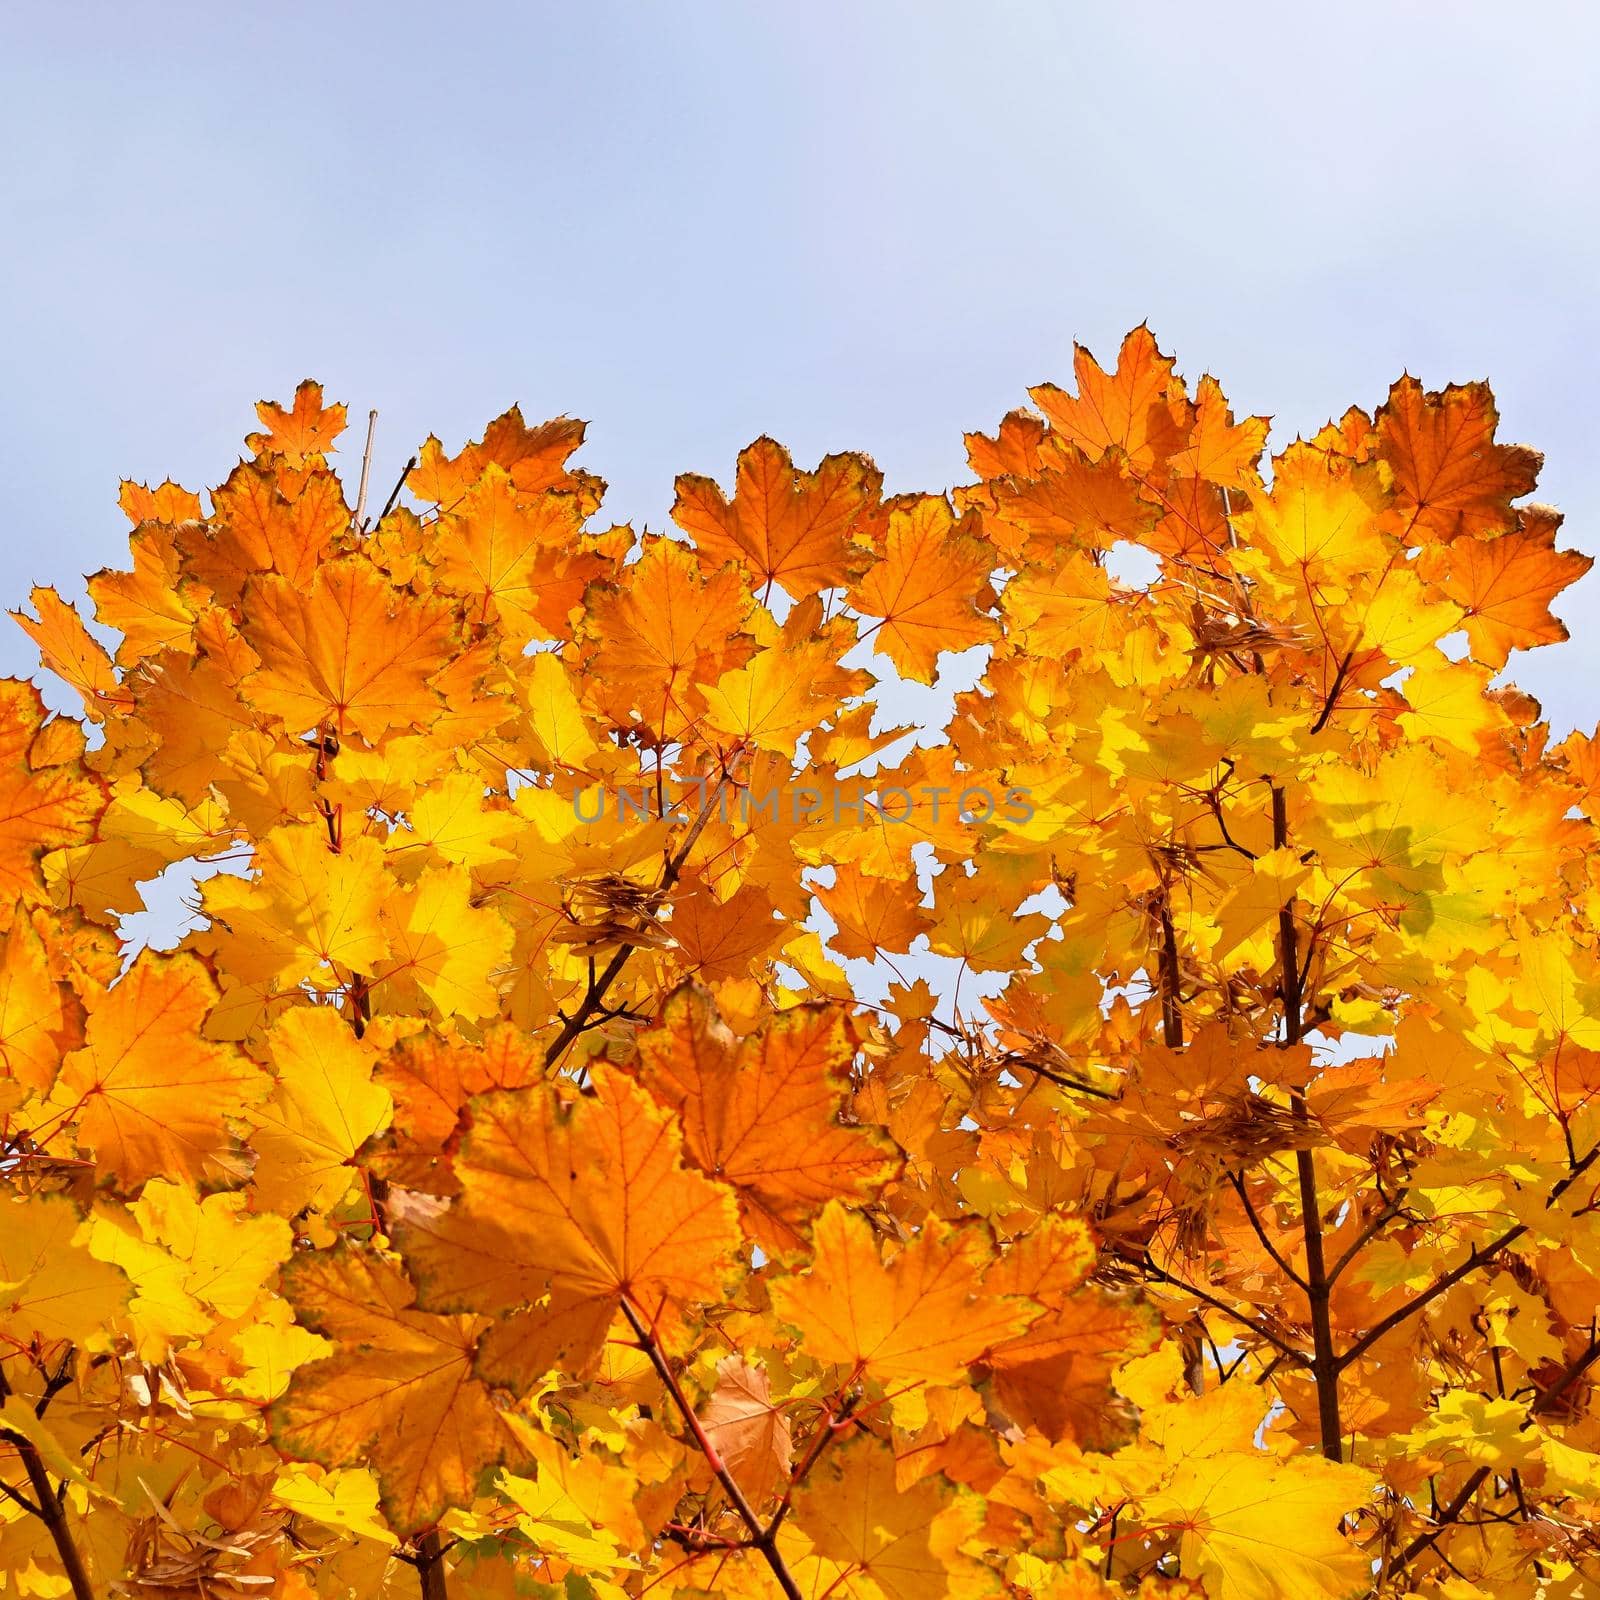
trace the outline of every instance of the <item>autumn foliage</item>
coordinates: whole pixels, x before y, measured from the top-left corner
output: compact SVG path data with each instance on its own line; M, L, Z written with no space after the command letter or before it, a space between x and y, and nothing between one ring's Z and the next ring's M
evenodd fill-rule
M1536 703L1499 679L1511 653L1565 638L1549 603L1591 563L1558 547L1559 514L1530 501L1539 457L1501 441L1484 385L1427 392L1412 379L1266 461L1267 420L1235 417L1210 376L1189 387L1142 328L1108 372L1080 350L1074 380L967 440L972 480L946 494L890 495L866 456L837 454L804 471L770 438L742 452L730 482L680 477L668 534L607 525L578 422L503 416L455 456L429 438L386 505L329 464L347 419L312 383L260 414L246 457L210 495L124 484L131 564L89 579L96 631L48 588L18 618L84 711L52 717L29 682L0 682L0 1594L26 1596L496 1597L967 1600L1579 1597L1600 1587L1600 858L1594 851L1600 752L1582 735L1551 746ZM122 924L158 878L193 884L188 928L135 949Z

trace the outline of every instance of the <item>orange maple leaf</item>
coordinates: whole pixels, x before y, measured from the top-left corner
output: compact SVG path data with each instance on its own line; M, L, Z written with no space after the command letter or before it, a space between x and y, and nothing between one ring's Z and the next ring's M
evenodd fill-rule
M876 508L882 480L877 468L863 455L826 456L814 472L797 471L787 450L769 437L761 437L738 456L735 497L730 503L714 481L691 473L678 476L672 519L694 538L703 561L713 568L731 560L741 565L754 587L775 582L794 597L845 584L861 561L852 537Z
M426 680L446 665L453 647L450 611L440 602L418 598L391 587L370 564L354 556L323 565L305 589L277 573L252 579L243 602L262 665L247 681L246 692L260 711L279 717L297 734L330 722L338 733L355 732L371 743L391 728L427 726L441 710L441 701Z
M992 639L998 630L987 613L994 599L989 580L994 566L993 553L973 535L973 522L956 520L943 496L923 496L896 505L890 512L883 556L863 574L850 592L851 604L865 614L881 619L875 642L902 675L922 683L933 684L939 655L946 651L960 651Z
M15 680L0 680L0 929L10 924L12 909L20 902L40 898L35 866L43 852L87 840L107 801L102 785L73 764L36 767L31 756L47 725L40 692L31 684Z
M805 1221L830 1199L867 1197L899 1164L893 1146L867 1129L843 1125L840 1112L848 1100L853 1049L843 1016L835 1006L809 1006L792 1009L740 1040L717 1018L708 995L689 986L671 997L655 1027L641 1034L638 1043L642 1081L682 1120L687 1156L705 1172L735 1186L746 1225L764 1250L774 1254L801 1246Z
M265 432L247 435L246 444L257 455L280 454L293 469L320 460L324 453L334 448L332 441L343 432L346 424L346 408L342 403L324 407L322 385L309 379L298 384L292 406L287 410L275 402L261 401L256 403L256 411Z
M472 1125L455 1163L462 1196L448 1207L415 1204L403 1209L399 1243L421 1286L424 1306L477 1311L502 1318L484 1344L480 1366L493 1379L529 1384L558 1363L578 1373L592 1368L624 1297L669 1339L693 1302L718 1299L731 1272L739 1238L732 1191L682 1166L676 1121L640 1087L612 1073L598 1078L595 1095L566 1108L548 1086L489 1094L472 1103Z
M1554 542L1563 517L1548 507L1531 506L1518 513L1514 529L1484 538L1459 538L1443 549L1425 553L1422 569L1466 612L1465 624L1473 659L1496 670L1504 666L1512 649L1524 649L1566 640L1568 628L1549 611L1551 599L1591 570L1593 558L1575 551L1557 551Z
M813 1228L814 1259L807 1275L776 1280L770 1291L779 1316L803 1332L808 1355L866 1373L884 1383L956 1383L987 1350L1023 1331L1039 1312L1019 1298L983 1294L981 1279L993 1256L986 1230L981 1225L927 1226L886 1266L870 1225L836 1201L829 1204Z
M395 1531L404 1535L432 1525L446 1509L470 1502L481 1470L524 1454L486 1387L472 1375L477 1339L489 1323L482 1317L431 1315L414 1308L415 1291L399 1269L377 1257L347 1248L302 1258L285 1271L285 1289L302 1322L337 1342L335 1354L300 1368L272 1415L273 1436L289 1454L337 1467L355 1460L370 1460L377 1477L384 1511Z
M1076 398L1049 383L1028 391L1055 430L1094 461L1111 448L1120 450L1134 469L1145 473L1188 443L1192 413L1182 381L1175 376L1173 359L1162 354L1147 326L1142 325L1125 336L1115 372L1108 375L1084 346L1075 346L1074 367L1079 392Z
M1376 418L1380 457L1392 467L1397 504L1402 512L1405 532L1414 542L1431 543L1478 536L1512 526L1511 501L1532 490L1543 457L1528 448L1494 443L1498 414L1486 383L1453 386L1440 393L1425 393L1418 381L1408 375L1396 382Z
M97 1162L127 1187L156 1176L196 1182L222 1173L233 1144L227 1121L266 1093L271 1080L233 1047L207 1042L201 1035L202 1023L219 996L215 982L194 955L159 956L146 950L90 1014L83 1048L64 1060L49 1103L60 1118L77 1122L80 1143L94 1152Z

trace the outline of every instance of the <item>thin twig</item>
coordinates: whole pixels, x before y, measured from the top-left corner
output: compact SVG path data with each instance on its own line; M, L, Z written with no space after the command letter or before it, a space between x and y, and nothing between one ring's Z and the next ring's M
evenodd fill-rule
M1339 1359L1341 1369L1355 1361L1378 1340L1476 1269L1492 1260L1530 1231L1528 1223L1518 1223L1484 1245L1476 1246L1461 1264L1439 1278L1405 1304L1379 1321L1349 1347ZM1547 1210L1600 1156L1599 1143L1552 1189L1546 1201Z
M626 964L635 947L630 944L622 944L598 976L591 976L584 998L575 1012L565 1020L560 1032L547 1048L544 1061L547 1069L555 1066L575 1039L586 1030L595 1014L600 1010L607 992ZM663 897L676 883L693 848L720 802L730 780L725 771L696 818L676 855L669 860L656 890Z
M407 461L376 520L380 525L393 508L408 478L418 463L418 456L412 455Z
M1282 1255L1265 1232L1264 1226L1249 1196L1240 1173L1234 1172L1227 1175L1240 1199L1248 1219L1259 1240L1271 1259L1286 1276L1302 1290L1306 1288L1305 1280Z
M373 408L369 413L369 421L359 483L358 495L353 520L355 528L359 531L364 531L364 515L373 451L375 428L378 412Z
M788 1600L806 1600L777 1547L777 1521L769 1528L765 1528L710 1439L652 1333L629 1300L624 1297L621 1308L638 1342L638 1348L647 1356L728 1499L748 1531L752 1547L759 1550Z

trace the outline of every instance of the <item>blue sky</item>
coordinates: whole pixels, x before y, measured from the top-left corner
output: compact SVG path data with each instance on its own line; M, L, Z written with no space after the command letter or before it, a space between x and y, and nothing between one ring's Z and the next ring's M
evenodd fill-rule
M680 469L729 476L738 447L769 430L808 461L833 448L871 451L894 489L937 488L963 477L962 431L992 425L1034 382L1068 379L1074 338L1110 358L1123 331L1146 318L1192 379L1216 371L1238 409L1274 414L1278 443L1355 401L1371 407L1407 367L1431 385L1487 375L1500 396L1504 434L1547 452L1540 496L1568 512L1566 544L1600 551L1594 367L1600 350L1600 102L1591 90L1600 12L1582 4L1345 4L1333 13L1279 5L855 4L190 5L24 0L0 20L0 289L8 381L0 392L0 597L11 606L38 580L81 594L81 574L123 559L117 480L171 475L196 488L224 478L260 397L285 397L310 374L359 414L381 410L375 481L384 487L427 431L454 446L514 400L532 417L570 411L593 423L583 462L610 480L609 515L660 526ZM1594 725L1600 668L1600 575L1591 575L1562 606L1575 640L1512 662L1559 728ZM0 632L0 672L32 670L32 646L10 627Z

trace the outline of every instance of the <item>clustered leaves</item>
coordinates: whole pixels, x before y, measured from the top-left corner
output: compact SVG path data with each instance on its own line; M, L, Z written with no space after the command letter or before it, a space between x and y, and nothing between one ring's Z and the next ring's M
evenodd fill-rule
M770 1596L812 1600L1578 1596L1600 1584L1600 1367L1600 858L1593 849L1600 755L1581 735L1552 748L1535 703L1497 678L1511 653L1566 637L1549 603L1591 563L1557 547L1558 513L1528 502L1539 458L1500 441L1484 385L1425 392L1413 379L1266 462L1267 419L1235 419L1213 378L1190 389L1142 328L1108 372L1080 350L1074 394L1050 385L968 447L973 479L948 494L889 495L867 457L841 454L803 471L769 438L741 453L732 485L681 477L669 534L603 524L600 481L570 464L584 427L506 415L453 457L431 438L374 519L328 464L346 414L305 383L289 409L263 403L247 457L211 495L124 484L132 565L88 580L99 634L48 588L19 619L84 713L52 717L27 682L0 683L0 1592L36 1596ZM129 939L153 879L192 885L189 925L170 949ZM943 724L891 720L943 668Z

